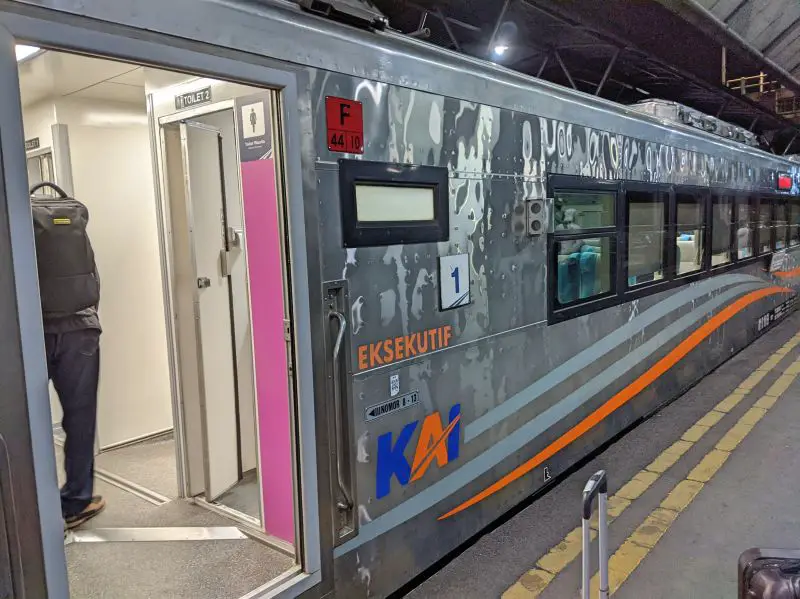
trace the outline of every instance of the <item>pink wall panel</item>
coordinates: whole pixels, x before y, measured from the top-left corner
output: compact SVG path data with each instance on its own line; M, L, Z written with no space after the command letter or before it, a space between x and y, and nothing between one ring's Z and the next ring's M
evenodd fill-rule
M267 533L290 543L294 543L294 500L291 446L290 400L288 387L286 345L284 338L283 272L274 161L270 158L241 163L242 188L246 230L245 235L248 260L256 380L257 416L259 431L260 472L264 502L264 528Z

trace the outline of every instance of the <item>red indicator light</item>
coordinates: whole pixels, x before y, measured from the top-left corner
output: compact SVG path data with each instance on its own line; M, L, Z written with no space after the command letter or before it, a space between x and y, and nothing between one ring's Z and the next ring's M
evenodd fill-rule
M792 178L788 175L778 175L778 190L791 190L792 186Z

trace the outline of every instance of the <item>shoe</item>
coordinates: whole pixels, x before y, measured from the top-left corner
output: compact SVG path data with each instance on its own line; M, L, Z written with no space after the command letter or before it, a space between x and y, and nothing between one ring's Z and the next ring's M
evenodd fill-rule
M105 507L106 503L102 496L97 495L92 497L91 502L78 514L64 518L65 526L65 530L70 530L83 524L99 514Z

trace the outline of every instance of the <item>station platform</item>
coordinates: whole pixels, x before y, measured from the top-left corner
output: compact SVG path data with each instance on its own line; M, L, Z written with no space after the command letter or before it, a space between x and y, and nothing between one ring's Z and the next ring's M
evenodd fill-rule
M432 597L443 598L563 599L580 596L580 499L582 487L594 471L606 469L609 479L609 570L611 595L622 599L718 599L738 597L737 563L741 552L753 547L800 549L800 518L796 500L800 491L800 387L800 313L795 312L672 403L636 427L547 493L495 528L406 595L413 599ZM597 541L592 545L592 568L597 569ZM597 597L597 574L593 578L592 597Z

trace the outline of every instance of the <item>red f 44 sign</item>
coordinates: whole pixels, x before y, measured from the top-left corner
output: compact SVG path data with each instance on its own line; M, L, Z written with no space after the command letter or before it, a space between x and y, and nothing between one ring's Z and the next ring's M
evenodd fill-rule
M354 154L363 154L364 141L363 136L363 109L362 102L329 96L326 100L326 122L328 146L329 151Z

